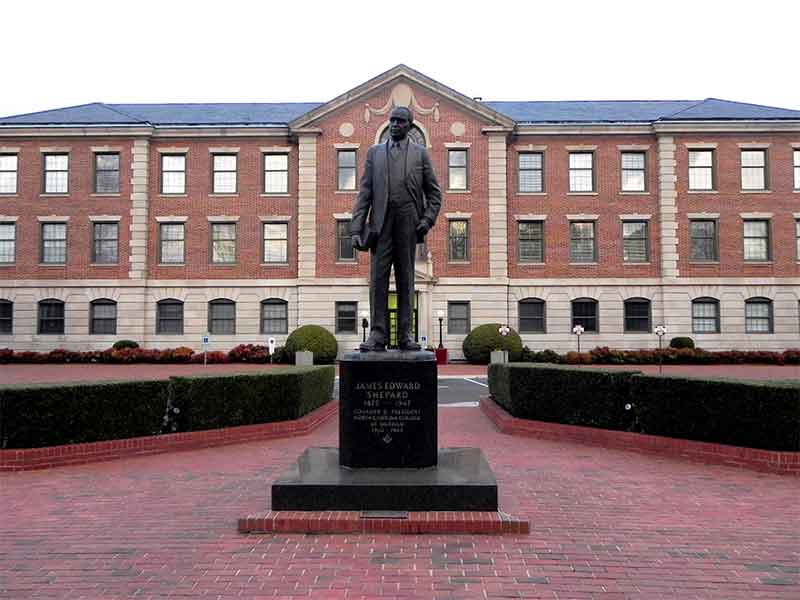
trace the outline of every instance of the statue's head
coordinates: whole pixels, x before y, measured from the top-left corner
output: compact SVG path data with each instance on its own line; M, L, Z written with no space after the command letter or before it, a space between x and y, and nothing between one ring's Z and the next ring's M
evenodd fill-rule
M395 107L390 114L390 134L393 140L399 141L405 138L410 130L413 122L413 113L408 107Z

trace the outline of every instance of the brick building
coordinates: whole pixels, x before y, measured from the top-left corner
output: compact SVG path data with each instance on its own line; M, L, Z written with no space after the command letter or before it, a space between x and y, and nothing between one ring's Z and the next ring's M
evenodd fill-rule
M416 328L434 346L439 342L439 314L443 316L443 344L458 358L465 333L481 322L510 322L530 348L573 349L572 325L584 325L583 345L634 348L658 346L652 327L663 322L673 335L690 335L705 349L797 347L800 330L800 112L726 101L486 102L465 96L402 64L326 103L145 105L92 104L0 119L0 346L18 349L105 348L119 338L135 339L147 347L198 346L207 330L215 350L276 337L279 344L299 325L315 322L332 330L345 350L361 341L360 314L368 309L368 255L352 252L346 230L368 146L385 139L391 107L409 105L415 113L415 138L428 147L444 193L439 221L418 253Z

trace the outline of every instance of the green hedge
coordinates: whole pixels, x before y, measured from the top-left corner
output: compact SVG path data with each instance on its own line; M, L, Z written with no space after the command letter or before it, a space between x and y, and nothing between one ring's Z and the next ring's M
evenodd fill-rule
M489 377L490 391L496 401L515 417L551 422L619 430L629 430L633 428L634 416L631 410L626 410L630 380L638 371L587 369L576 369L569 366L519 363L496 363L489 366Z
M27 448L91 442L160 434L169 390L169 380L152 381L22 385L0 388L0 448Z
M800 382L715 380L678 377L659 377L642 375L632 379L630 396L642 433L778 451L800 451Z
M335 373L334 366L275 369L263 374L245 374L226 376L172 377L168 428L172 431L192 431L296 419L326 403L332 396Z
M800 451L800 381L752 381L650 376L633 371L590 369L572 366L517 363L489 365L489 388L494 400L515 417L536 420L630 431L654 435L778 451Z

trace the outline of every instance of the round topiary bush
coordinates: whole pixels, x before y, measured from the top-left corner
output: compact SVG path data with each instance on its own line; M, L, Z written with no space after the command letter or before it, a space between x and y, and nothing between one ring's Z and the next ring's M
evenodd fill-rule
M112 347L114 350L118 350L131 348L136 349L134 348L139 348L139 344L132 340L122 339L114 343Z
M520 361L522 354L522 343L520 335L512 328L504 339L498 331L502 324L498 323L491 323L481 325L473 329L464 340L462 348L465 357L471 364L489 364L490 354L493 350L508 350L510 361Z
M693 349L695 346L693 339L691 337L673 337L670 341L669 347L678 349L687 348Z
M284 348L284 354L286 359L290 364L294 364L296 351L309 351L313 352L315 364L332 364L337 356L338 344L335 337L326 329L317 325L304 325L292 332L287 339Z

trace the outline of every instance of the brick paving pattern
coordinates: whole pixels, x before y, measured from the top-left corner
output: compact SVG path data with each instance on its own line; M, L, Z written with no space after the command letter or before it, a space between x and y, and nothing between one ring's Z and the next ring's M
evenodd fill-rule
M237 533L237 517L268 510L268 486L308 445L337 445L338 422L332 418L311 435L45 470L0 474L0 598L162 598L166 597L251 598L425 598L672 599L800 599L800 508L797 478L576 444L500 434L477 408L440 409L440 446L482 446L500 485L500 510L530 520L530 535L492 535L282 534L244 535Z

